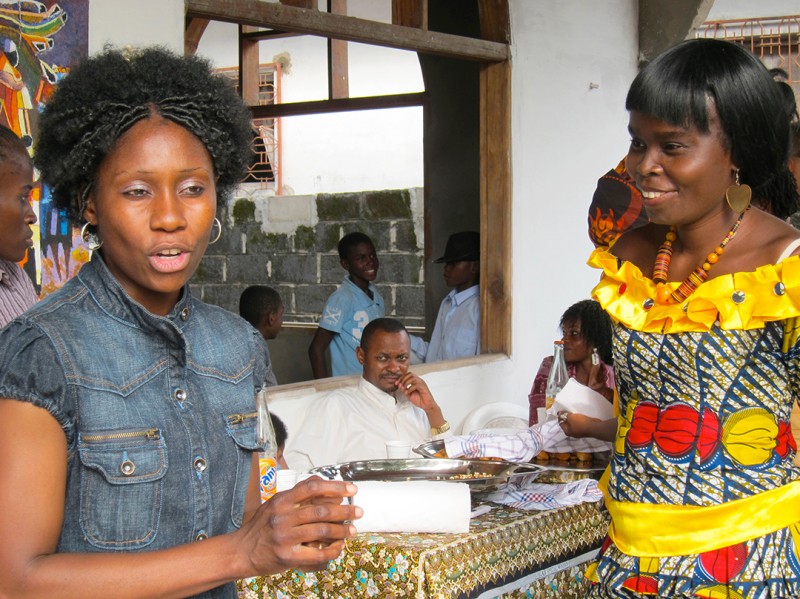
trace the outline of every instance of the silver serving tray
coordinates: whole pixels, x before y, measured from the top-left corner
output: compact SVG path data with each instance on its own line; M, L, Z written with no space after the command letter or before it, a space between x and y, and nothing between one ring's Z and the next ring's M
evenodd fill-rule
M510 477L542 471L539 466L532 464L520 464L496 460L469 460L438 458L410 458L408 459L392 459L356 461L314 468L309 472L330 479L340 479L348 481L442 481L467 483L472 491L482 491L496 488L499 484L507 482Z
M416 447L412 448L413 452L426 458L439 459L447 459L445 448L445 441L442 439L437 439L422 444ZM469 459L469 461L476 461L481 463L492 462L497 462L509 464L529 466L533 463L511 461L496 457L487 457L483 458L456 458L459 459Z
M585 478L599 479L609 462L610 458L610 452L594 453L592 462L569 462L552 459L544 462L533 461L529 464L525 463L504 461L499 458L483 458L476 460L470 460L483 464L495 462L500 463L513 464L517 466L532 466L538 468L542 473L535 479L539 482L554 483L568 482ZM438 439L421 444L411 450L415 453L429 459L448 459L439 457L445 453L445 445L444 440ZM526 470L526 474L534 470Z

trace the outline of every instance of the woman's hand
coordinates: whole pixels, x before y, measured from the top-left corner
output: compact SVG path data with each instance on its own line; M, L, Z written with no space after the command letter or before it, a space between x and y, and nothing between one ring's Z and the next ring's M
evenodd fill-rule
M558 413L559 424L567 437L580 438L585 438L589 437L611 442L615 441L617 419L602 420L577 413L570 413L562 411Z
M349 522L362 516L362 508L342 501L357 494L357 487L350 482L326 481L315 476L299 483L291 489L277 494L271 499L259 507L238 533L242 538L240 545L249 562L249 575L277 573L289 569L297 569L309 571L323 569L330 560L337 559L344 547L344 540L356 535L356 528Z

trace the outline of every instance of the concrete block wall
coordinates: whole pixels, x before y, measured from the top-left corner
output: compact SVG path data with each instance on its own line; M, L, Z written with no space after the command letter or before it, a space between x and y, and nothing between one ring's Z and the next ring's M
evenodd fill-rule
M394 316L410 327L424 327L424 287L423 190L419 188L316 195L277 196L255 184L242 184L226 206L221 206L217 213L224 227L220 240L209 248L191 283L193 291L205 301L238 313L238 300L243 288L255 284L268 284L279 291L286 305L285 322L309 324L317 323L326 300L345 276L337 252L337 243L344 234L354 231L364 232L372 238L381 262L376 284L386 303L387 315Z

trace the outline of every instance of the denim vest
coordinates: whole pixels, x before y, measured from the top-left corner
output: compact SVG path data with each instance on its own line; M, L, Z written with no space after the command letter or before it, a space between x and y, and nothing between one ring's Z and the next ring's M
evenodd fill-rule
M73 279L0 332L0 397L16 398L45 408L58 420L67 438L68 454L65 514L57 552L141 551L162 549L233 531L241 525L252 454L256 446L254 392L271 373L263 339L246 321L227 311L193 299L187 287L171 313L164 317L153 315L129 297L96 254ZM233 583L205 593L203 597L236 597Z

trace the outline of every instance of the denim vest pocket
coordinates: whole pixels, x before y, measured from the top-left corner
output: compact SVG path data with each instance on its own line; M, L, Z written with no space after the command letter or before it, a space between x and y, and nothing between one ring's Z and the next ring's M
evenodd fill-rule
M236 476L234 480L234 489L233 498L245 497L250 478L253 457L253 453L261 448L257 444L256 436L257 414L253 412L251 413L231 414L225 417L227 434L232 438L238 449L238 455ZM244 510L244 501L239 502L235 499L232 508L231 516L233 523L237 528L241 527Z
M163 480L168 468L166 444L158 428L130 430L109 430L79 433L78 454L82 465L80 487L80 526L87 541L95 547L105 550L134 550L144 548L153 541L158 531L163 494Z

